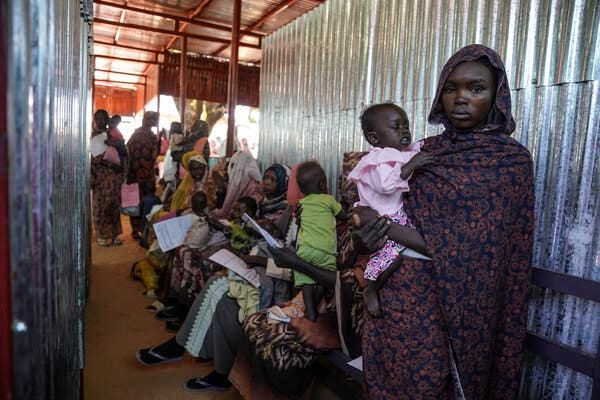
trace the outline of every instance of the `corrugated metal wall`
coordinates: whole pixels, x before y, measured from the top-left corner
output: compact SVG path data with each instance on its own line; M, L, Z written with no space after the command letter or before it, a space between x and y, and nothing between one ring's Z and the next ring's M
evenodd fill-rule
M86 268L89 264L90 238L88 185L89 167L87 144L89 130L90 99L89 42L92 1L44 0L8 0L2 5L7 11L3 29L8 31L7 62L8 84L7 103L9 166L10 248L12 277L11 281L13 321L15 399L75 399L79 397L81 369L83 365L82 321Z
M466 44L481 43L496 49L503 56L508 71L513 98L513 112L517 121L515 137L532 151L536 167L537 219L534 266L600 281L600 117L600 1L565 1L514 0L510 2L487 0L331 0L263 40L261 87L261 106L260 160L263 167L275 161L291 163L317 157L328 173L332 191L340 170L342 152L367 149L357 118L365 105L392 100L407 110L416 139L439 133L439 128L428 125L426 121L441 68L449 56ZM598 348L600 325L600 304L538 289L532 296L529 329L594 354ZM532 358L524 369L521 397L529 399L585 399L591 396L591 379L551 362Z

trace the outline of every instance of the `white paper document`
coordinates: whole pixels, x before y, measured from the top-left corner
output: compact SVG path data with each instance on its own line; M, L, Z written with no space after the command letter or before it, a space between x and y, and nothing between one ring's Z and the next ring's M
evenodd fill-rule
M221 249L209 257L209 260L221 265L236 273L246 280L251 284L257 288L260 287L260 281L258 273L247 265L243 260L231 252L225 249Z
M363 367L362 356L359 357L348 362L347 364L361 371L363 370Z
M185 237L192 225L192 214L177 217L154 223L153 228L162 251L165 252L179 246L183 243Z
M263 228L253 219L244 212L242 219L255 229L256 231L260 233L262 237L266 240L268 245L272 247L279 248L283 247L279 241L275 239L272 235Z
M104 143L107 139L107 133L105 132L91 138L90 143L90 150L93 157L97 156L104 153L107 150L108 146Z

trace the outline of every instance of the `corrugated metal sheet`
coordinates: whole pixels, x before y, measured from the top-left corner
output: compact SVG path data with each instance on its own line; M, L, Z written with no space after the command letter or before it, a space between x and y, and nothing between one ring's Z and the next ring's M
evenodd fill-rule
M531 150L536 164L537 220L534 265L540 267L600 281L600 154L599 143L600 121L599 88L600 72L600 3L596 1L558 1L514 0L510 2L458 0L380 0L360 1L330 0L262 41L260 162L264 167L276 161L292 164L310 158L317 158L327 171L332 191L340 171L342 152L367 149L357 118L365 105L392 100L407 110L416 139L439 133L439 128L428 125L426 120L441 68L448 57L465 44L481 43L498 50L505 60L513 96L513 111L517 121L516 138ZM600 330L600 304L573 298L548 291L536 290L532 297L529 329L594 354L597 350ZM531 359L525 367L521 397L535 399L582 399L591 397L591 379L545 360Z
M83 329L82 324L86 270L90 260L89 161L87 149L88 121L90 110L90 24L92 7L91 0L80 2L53 0L10 0L1 5L7 9L6 27L8 34L7 58L8 88L7 99L9 167L10 246L14 358L14 399L78 399L80 387L80 370L83 366Z

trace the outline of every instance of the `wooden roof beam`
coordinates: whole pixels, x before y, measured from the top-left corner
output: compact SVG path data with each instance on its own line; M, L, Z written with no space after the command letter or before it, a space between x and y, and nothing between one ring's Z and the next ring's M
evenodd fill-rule
M251 34L253 30L258 27L270 18L274 16L283 11L298 1L299 0L286 0L281 3L265 14L257 21L249 27L240 33L240 40L245 36ZM221 47L211 55L216 56L226 49L231 45L229 44ZM240 47L242 44L240 41Z

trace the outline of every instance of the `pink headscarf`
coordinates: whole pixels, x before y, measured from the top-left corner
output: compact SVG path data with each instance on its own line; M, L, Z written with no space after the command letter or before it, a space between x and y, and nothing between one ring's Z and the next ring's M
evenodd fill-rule
M228 180L226 197L221 208L213 210L211 214L217 218L225 218L228 214L233 205L240 198L246 196L254 197L258 205L264 197L261 182L262 177L256 161L250 153L238 152L232 156L229 163L228 170Z

